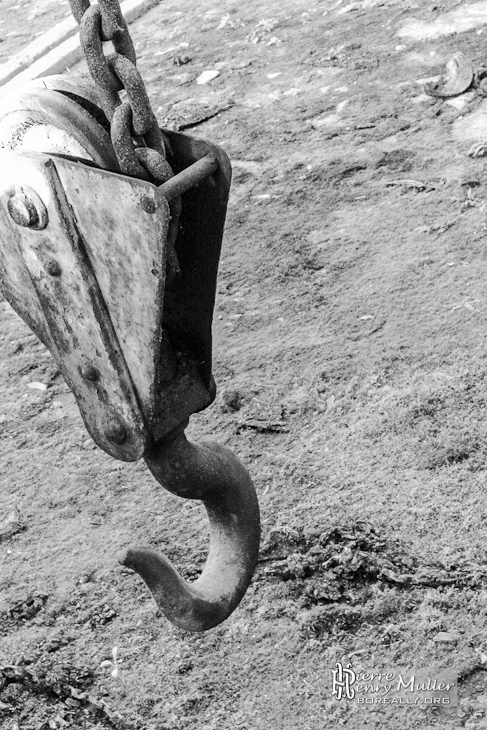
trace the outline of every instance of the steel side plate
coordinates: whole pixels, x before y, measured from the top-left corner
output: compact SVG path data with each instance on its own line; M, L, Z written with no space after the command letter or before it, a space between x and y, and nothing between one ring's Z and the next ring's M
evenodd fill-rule
M68 160L41 154L15 154L4 152L0 160L0 287L6 299L51 351L67 383L74 393L87 429L96 443L115 458L130 461L141 458L151 440L154 398L162 344L162 317L165 271L165 244L170 216L168 203L152 184L111 173ZM7 207L10 196L27 186L36 192L47 208L48 224L42 231L20 226L10 217Z

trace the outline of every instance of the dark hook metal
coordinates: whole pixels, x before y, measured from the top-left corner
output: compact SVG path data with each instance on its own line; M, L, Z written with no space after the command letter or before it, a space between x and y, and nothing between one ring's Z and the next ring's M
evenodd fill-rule
M252 577L258 558L260 535L259 509L254 486L245 468L230 450L216 443L191 444L180 430L174 437L159 444L145 456L145 460L154 477L165 489L184 498L203 500L210 522L210 549L202 574L194 583L184 581L166 556L146 547L129 548L119 559L121 564L136 571L147 584L159 608L174 625L189 631L204 631L221 623L233 612L243 597Z

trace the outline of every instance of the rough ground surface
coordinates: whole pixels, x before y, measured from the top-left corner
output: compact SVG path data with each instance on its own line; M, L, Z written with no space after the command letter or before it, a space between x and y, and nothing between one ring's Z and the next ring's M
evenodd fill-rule
M69 0L0 0L0 63L8 61L11 56L21 51L23 47L43 33L51 29L54 25L69 15Z
M2 519L17 508L23 530L3 528L0 545L0 726L5 729L280 730L487 728L487 529L486 525L487 195L485 159L468 157L470 146L487 136L486 102L477 91L449 102L424 96L420 80L439 75L453 52L461 51L478 66L485 57L486 3L391 0L233 2L166 0L132 26L141 69L161 123L173 127L201 122L190 131L222 145L233 160L234 178L215 317L215 375L220 391L215 405L191 421L191 438L211 437L231 447L251 470L259 494L265 540L259 570L242 605L224 625L203 635L184 634L161 619L141 580L117 566L116 554L124 545L146 543L164 550L188 578L199 573L206 550L206 518L201 507L164 494L143 466L117 463L95 448L49 355L5 303L0 305L0 504ZM331 670L339 659L356 667L432 666L458 668L460 704L457 709L361 707L331 697ZM11 3L1 0L0 61L63 15L53 2L27 25ZM450 10L469 20L456 35L447 23ZM196 76L208 69L221 71L209 85L195 84ZM118 647L118 676L105 663ZM32 381L47 385L45 392L27 387ZM42 6L23 2L26 13ZM441 631L449 640L433 641Z

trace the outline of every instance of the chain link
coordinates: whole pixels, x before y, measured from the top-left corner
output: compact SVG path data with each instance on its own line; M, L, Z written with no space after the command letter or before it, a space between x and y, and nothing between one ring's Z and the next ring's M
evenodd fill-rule
M132 109L129 102L124 102L116 108L112 118L111 127L111 134L112 144L120 166L122 173L129 176L149 180L149 175L145 168L141 165L136 154L136 150L131 132L132 120Z
M99 4L90 5L90 0L69 0L72 12L80 28L80 40L91 76L98 88L100 103L109 122L112 143L122 174L163 184L173 177L173 171L166 159L164 138L151 107L143 80L136 67L136 55L126 22L122 15L118 0L99 0ZM175 197L170 204L170 220L167 235L167 259L166 284L180 271L175 247L181 211L181 197ZM116 52L106 56L102 44L110 40ZM126 94L126 100L122 101L119 94L123 90Z
M98 4L90 4L90 0L69 0L72 12L80 27L80 39L90 73L99 91L100 104L111 126L112 143L123 174L147 180L159 178L153 171L165 169L164 175L173 174L166 160L164 138L151 107L144 83L136 67L136 55L126 22L122 15L118 0L99 0ZM102 44L110 40L116 52L106 56ZM156 164L154 156L140 155L140 150L153 150L161 160ZM127 101L122 101L119 94L125 90Z

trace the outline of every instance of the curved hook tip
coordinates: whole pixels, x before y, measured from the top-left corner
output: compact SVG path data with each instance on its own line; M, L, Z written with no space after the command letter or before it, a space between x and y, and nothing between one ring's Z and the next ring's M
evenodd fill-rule
M192 632L205 631L216 626L226 619L238 605L248 586L249 579L242 583L237 590L233 590L230 600L227 594L226 586L220 586L214 580L209 584L203 575L191 584L185 581L178 573L170 561L165 555L147 547L134 547L123 551L118 558L120 564L137 572L142 578L151 592L159 608L169 621L180 628Z
M120 555L120 562L138 573L146 583L160 609L169 620L178 627L192 632L210 629L224 621L239 604L249 585L258 559L260 535L259 507L253 483L245 468L230 450L217 444L202 444L197 446L188 442L182 432L169 441L160 444L146 456L146 462L159 483L172 492L186 498L201 499L207 511L210 525L210 548L205 565L199 578L193 582L187 582L181 577L167 557L147 547L132 547Z

